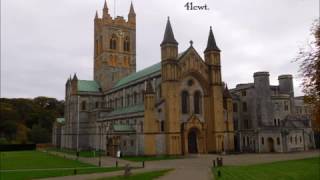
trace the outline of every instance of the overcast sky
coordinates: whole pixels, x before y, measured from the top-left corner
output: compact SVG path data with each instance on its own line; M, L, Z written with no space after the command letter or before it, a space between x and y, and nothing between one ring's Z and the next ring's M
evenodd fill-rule
M280 74L293 74L295 78L294 83L296 95L302 95L297 76L298 64L292 62L300 47L304 46L310 38L310 27L312 23L319 15L319 0L133 0L134 7L137 15L137 69L139 70L160 61L160 43L163 37L167 16L170 16L171 22L176 39L179 43L179 51L185 50L189 45L189 41L193 39L196 50L202 55L205 48L210 26L212 26L217 43L222 52L221 58L223 79L231 89L238 83L253 82L253 73L257 71L269 71L271 84L278 85L277 78ZM100 15L105 0L1 0L1 97L25 97L48 96L63 99L65 83L70 74L77 73L79 79L93 79L93 20L96 9ZM116 15L127 17L131 0L116 0ZM184 6L187 2L191 2L195 5L206 5L211 9L206 11L188 11ZM112 17L114 15L114 0L107 0Z

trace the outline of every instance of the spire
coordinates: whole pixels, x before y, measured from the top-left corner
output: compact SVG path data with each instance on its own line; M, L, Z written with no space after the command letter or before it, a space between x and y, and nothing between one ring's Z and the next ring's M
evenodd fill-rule
M75 72L72 80L78 80L76 73Z
M132 1L131 2L129 14L130 15L135 15L135 13Z
M228 89L227 84L224 89L223 96L223 97L228 98L232 98L232 97L229 90Z
M103 18L107 18L110 17L108 10L108 8L106 0L105 1L103 11Z
M220 50L217 46L215 40L212 30L212 28L210 25L210 30L208 39L207 46L204 52L207 53L205 52L212 51L216 51L220 52Z
M103 9L108 11L108 8L106 0L105 0L104 7Z
M95 18L96 19L100 18L98 16L98 11L96 11Z
M170 21L169 16L167 22L164 36L163 40L161 44L161 46L165 44L173 44L178 45L178 42L175 40L173 32Z
M154 92L151 82L150 78L147 82L146 91L145 93L148 94L153 94Z

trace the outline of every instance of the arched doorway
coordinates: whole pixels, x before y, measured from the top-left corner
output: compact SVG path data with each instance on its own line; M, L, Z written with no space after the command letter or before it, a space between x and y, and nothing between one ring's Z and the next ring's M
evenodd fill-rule
M195 129L191 129L188 134L188 152L191 153L198 153L197 140L197 130Z
M267 140L268 144L268 151L270 152L274 152L275 151L274 146L274 142L273 138L269 137Z

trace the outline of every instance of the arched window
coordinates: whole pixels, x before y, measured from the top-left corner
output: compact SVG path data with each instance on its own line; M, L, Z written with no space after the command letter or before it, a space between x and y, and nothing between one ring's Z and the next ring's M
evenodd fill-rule
M123 102L123 97L121 97L120 100L121 107L123 107L124 103Z
M134 104L137 104L137 93L135 91L133 97Z
M95 104L95 107L98 108L99 108L99 104L98 100Z
M130 104L130 95L127 95L127 106L131 105Z
M81 105L81 109L84 110L86 110L86 101L82 101Z
M280 145L280 139L281 138L277 137L277 144Z
M110 45L109 43L110 49L116 49L117 44L116 40L117 42L116 37L116 36L117 35L113 34L110 40Z
M261 143L264 144L264 137L261 137Z
M183 91L181 95L181 103L182 113L184 114L188 113L189 101L189 95L187 91Z
M202 100L201 93L200 91L196 91L194 95L194 113L197 114L201 114L201 110L202 102L201 102Z
M126 51L130 51L130 43L128 35L124 40L123 45L123 50Z

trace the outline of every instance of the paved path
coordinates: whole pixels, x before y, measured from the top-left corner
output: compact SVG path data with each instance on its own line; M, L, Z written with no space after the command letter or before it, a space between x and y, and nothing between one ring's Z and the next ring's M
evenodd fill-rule
M180 179L187 180L204 180L213 179L211 171L212 161L221 155L207 154L205 155L191 155L186 158L182 159L171 160L153 161L146 162L146 167L143 169L139 169L133 170L133 173L151 171L165 169L169 169L173 168L175 170L162 177L159 178L159 180L176 180ZM311 157L320 156L320 151L310 151L308 152L284 153L262 154L249 154L227 155L222 155L224 165L245 165L263 163L279 161L287 160L300 159ZM100 173L85 175L81 175L64 177L50 178L46 180L70 180L74 179L81 180L88 180L118 175L122 175L123 171L119 172L105 173ZM114 166L115 162L118 159L107 157L103 157L101 162L103 166ZM80 158L79 160L89 163L97 164L99 158ZM141 163L128 162L124 160L120 160L120 165L124 165L128 163L132 166L141 166Z

